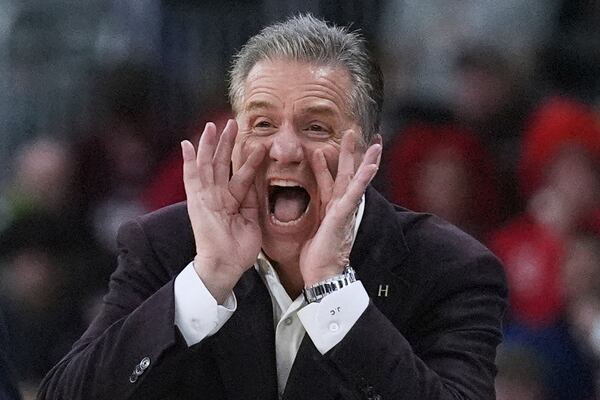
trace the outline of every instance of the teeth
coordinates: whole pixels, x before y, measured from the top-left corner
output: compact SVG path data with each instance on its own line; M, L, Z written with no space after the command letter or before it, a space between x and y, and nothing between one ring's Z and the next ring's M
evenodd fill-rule
M283 179L271 179L269 183L270 186L292 187L303 187L302 185L297 182L291 180Z
M273 214L271 214L270 217L271 220L274 225L283 226L293 226L298 225L301 220L303 219L304 215L304 214L299 218L298 219L286 222L284 222L277 220Z

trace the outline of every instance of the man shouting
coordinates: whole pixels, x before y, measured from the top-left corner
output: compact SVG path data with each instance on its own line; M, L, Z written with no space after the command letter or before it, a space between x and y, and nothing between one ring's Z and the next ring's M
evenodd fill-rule
M89 399L159 398L190 399L482 399L494 398L495 350L501 339L500 322L505 305L506 290L501 265L483 246L470 237L433 216L413 213L389 203L368 185L378 169L382 145L378 133L383 94L383 80L360 35L335 27L307 15L267 27L248 41L235 58L231 72L230 100L236 117L219 133L212 123L207 124L196 150L192 142L182 142L187 203L162 209L123 226L119 235L120 256L101 312L67 356L44 378L40 398Z

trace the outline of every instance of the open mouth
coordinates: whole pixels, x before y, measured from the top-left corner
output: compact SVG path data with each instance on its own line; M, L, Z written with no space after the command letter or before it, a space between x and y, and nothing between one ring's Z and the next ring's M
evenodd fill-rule
M287 224L295 222L301 219L307 212L310 201L310 196L304 188L295 183L281 182L273 182L269 187L268 195L269 207L269 213L274 221L281 224Z

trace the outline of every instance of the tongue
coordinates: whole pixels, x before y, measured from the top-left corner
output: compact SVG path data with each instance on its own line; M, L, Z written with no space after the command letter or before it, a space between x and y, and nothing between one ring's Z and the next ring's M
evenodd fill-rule
M274 215L276 219L282 222L287 222L295 220L301 217L305 206L303 200L296 193L291 192L289 193L281 193L276 197L274 205Z

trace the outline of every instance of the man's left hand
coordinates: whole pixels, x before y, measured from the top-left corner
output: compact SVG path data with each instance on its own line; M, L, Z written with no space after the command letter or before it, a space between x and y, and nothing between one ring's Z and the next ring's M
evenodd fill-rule
M356 137L353 132L346 132L343 136L336 176L334 180L322 151L316 151L311 163L319 188L322 201L321 208L321 223L315 235L304 244L300 256L300 268L306 288L307 287L341 273L348 263L353 240L356 213L362 197L366 189L378 170L382 148L381 144L377 143L371 145L365 153L359 167L355 171L356 145Z

